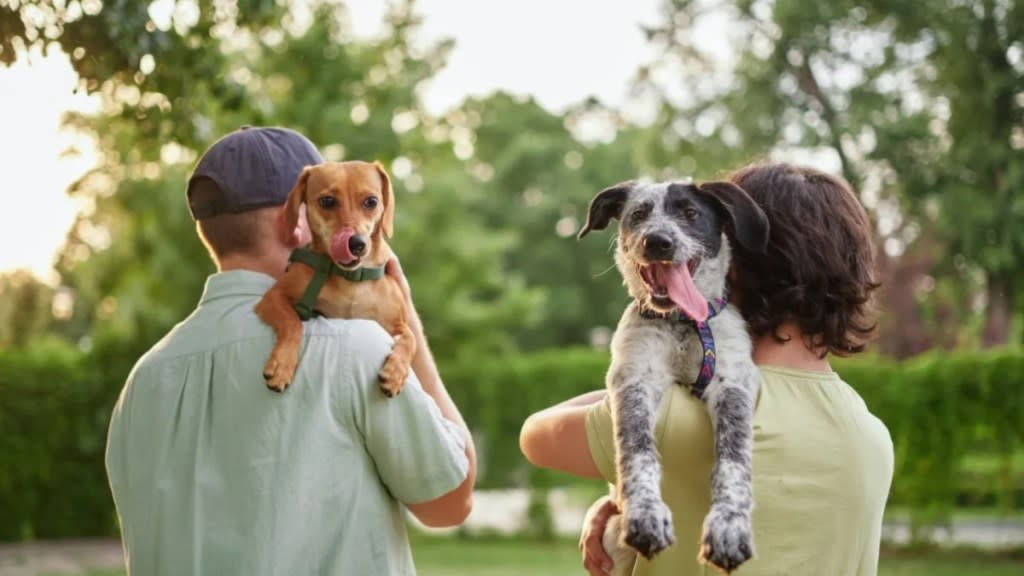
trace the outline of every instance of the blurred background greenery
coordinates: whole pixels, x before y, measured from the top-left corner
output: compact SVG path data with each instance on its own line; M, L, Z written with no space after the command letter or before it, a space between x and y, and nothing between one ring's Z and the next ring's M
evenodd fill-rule
M183 203L185 178L200 152L222 134L244 124L289 126L309 136L329 159L377 159L390 168L398 198L394 247L401 257L445 380L476 434L481 456L480 489L530 489L523 534L530 540L559 539L546 494L550 488L582 485L567 477L530 469L517 450L518 427L529 412L602 385L610 334L627 299L611 263L609 236L575 241L589 198L605 185L633 177L708 179L761 158L796 159L842 175L855 185L874 222L882 283L880 338L868 357L834 363L891 429L898 460L888 518L907 524L915 547L960 517L1008 519L1020 547L1024 504L1024 282L1024 7L1015 0L664 0L655 21L642 30L653 57L636 63L627 104L610 105L595 97L552 111L529 96L500 92L468 98L440 114L426 109L422 91L444 68L451 41L422 41L420 12L411 0L389 2L380 35L354 38L344 1L249 0L169 3L189 7L158 26L150 2L0 0L0 64L13 65L34 49L68 54L82 90L99 99L95 111L67 113L65 125L94 144L97 163L66 191L82 208L54 262L56 282L16 269L0 276L0 541L117 536L117 528L102 463L110 409L134 361L193 307L212 268ZM703 45L701 32L717 25L732 47L724 55ZM906 569L894 558L887 574L938 573ZM566 44L587 19L564 23ZM427 562L441 544L417 544ZM574 559L571 545L562 543L558 553ZM583 482L587 498L603 489Z

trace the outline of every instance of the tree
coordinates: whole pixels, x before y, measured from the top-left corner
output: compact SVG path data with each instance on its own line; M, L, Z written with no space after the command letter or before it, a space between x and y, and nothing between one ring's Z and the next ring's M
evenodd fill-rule
M54 323L51 311L51 303L54 297L54 292L52 288L36 279L31 273L25 270L16 270L0 276L0 349L9 348L22 348L31 340L45 332Z
M72 115L67 122L96 140L102 162L73 186L70 193L91 200L94 207L78 217L57 266L65 284L75 293L76 325L89 326L92 339L125 341L124 356L136 356L196 304L205 276L213 270L185 209L183 185L198 154L218 136L243 124L283 124L307 134L329 159L376 159L391 167L398 200L396 251L401 255L441 363L461 355L501 353L514 349L516 328L530 318L540 295L507 270L502 253L513 249L514 236L484 229L473 215L486 198L476 191L464 161L454 154L450 136L430 137L426 134L446 130L424 112L416 89L442 66L449 43L414 48L409 41L419 23L412 2L395 4L386 18L387 34L368 42L348 41L344 6L334 2L314 3L304 18L296 7L268 2L240 3L236 14L202 2L193 22L179 17L165 30L152 21L144 3L107 4L100 13L74 18L60 11L49 14L59 46L73 54L81 48L105 64L99 69L75 59L85 87L101 96L102 109L96 116ZM14 43L47 42L27 29ZM30 22L34 4L22 4L18 17ZM123 30L124 21L139 24ZM3 14L8 27L13 13Z
M662 103L652 139L664 158L696 159L701 152L717 166L798 149L826 152L846 179L857 187L876 223L883 270L895 271L907 245L923 235L935 243L935 271L948 274L938 282L957 286L954 292L974 291L974 270L981 274L988 297L983 344L1006 343L1009 318L1022 286L1016 261L1022 256L1024 203L1019 193L1024 166L1021 161L1021 108L1014 104L1014 95L1022 92L1020 34L1024 11L1016 4L985 0L932 3L926 11L916 4L886 0L809 3L792 0L744 0L726 1L672 0L666 3L663 24L647 31L663 55L640 73L638 89ZM729 21L724 33L730 54L712 53L697 32L723 16ZM924 274L901 284L887 282L888 303L913 301ZM920 309L898 319L893 327L922 326ZM950 322L965 324L974 313L967 307L954 311Z

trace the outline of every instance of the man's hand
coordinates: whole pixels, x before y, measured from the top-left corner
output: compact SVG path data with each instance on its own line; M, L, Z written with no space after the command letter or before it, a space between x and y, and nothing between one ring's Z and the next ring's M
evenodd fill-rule
M411 302L411 290L400 263L397 256L393 254L386 263L385 270L386 274L397 280L403 292L406 299Z
M582 554L583 566L591 576L608 576L613 567L613 561L603 547L603 536L609 520L613 515L621 513L619 509L610 496L604 496L593 504L589 509L583 523L583 527L579 543L579 548Z
M423 330L421 322L413 304L411 293L411 289L397 256L392 253L392 255L385 265L385 273L397 281L402 291L410 312L409 316L406 320L413 329L418 342L418 346L425 346L425 336L422 335Z

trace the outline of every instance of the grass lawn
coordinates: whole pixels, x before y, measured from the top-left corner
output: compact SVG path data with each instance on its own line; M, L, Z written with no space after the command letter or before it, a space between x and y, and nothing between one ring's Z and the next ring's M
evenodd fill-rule
M579 563L579 556L574 543L567 541L544 544L524 541L435 539L417 539L414 544L414 556L419 576L509 576L527 574L538 576L560 576L584 573ZM886 553L880 563L879 576L1019 576L1024 573L1024 557L1004 557L980 555L963 552Z
M415 561L419 576L519 576L525 574L536 576L563 576L584 573L580 567L578 554L572 541L560 541L548 544L516 540L469 540L416 537L413 546ZM957 551L953 552L901 552L883 553L878 576L1018 576L1024 573L1024 555L996 556ZM87 576L124 576L123 571L92 571Z

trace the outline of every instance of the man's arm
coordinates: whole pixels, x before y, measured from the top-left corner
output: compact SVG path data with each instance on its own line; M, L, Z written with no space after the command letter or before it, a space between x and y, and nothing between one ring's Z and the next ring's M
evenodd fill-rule
M387 273L399 280L408 302L409 317L407 321L413 332L417 342L416 353L413 358L411 367L421 384L424 392L434 400L444 417L458 426L465 436L465 454L468 461L468 470L465 480L453 490L435 499L417 503L406 503L407 508L422 522L429 526L448 526L461 524L468 516L472 508L472 493L477 471L475 450L472 437L463 418L444 385L429 348L422 324L413 304L408 283L397 258L393 257L387 264Z
M527 460L535 466L557 470L588 478L603 478L591 454L586 431L586 417L591 406L605 401L606 391L598 390L581 395L536 413L527 418L522 427L520 437L520 448Z

